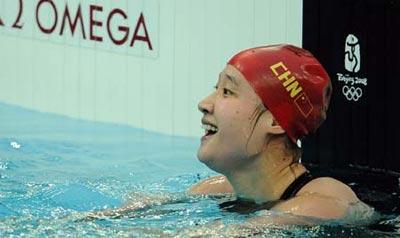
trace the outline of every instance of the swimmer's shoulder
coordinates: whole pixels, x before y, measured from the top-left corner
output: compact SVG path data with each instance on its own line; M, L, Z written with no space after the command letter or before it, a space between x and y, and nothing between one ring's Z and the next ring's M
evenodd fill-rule
M342 182L336 179L329 177L319 177L312 180L299 190L296 196L300 196L304 195L315 194L335 198L343 201L350 202L355 202L359 201L358 197L350 187Z
M324 219L338 219L346 217L350 206L355 203L361 202L349 186L333 178L327 177L321 177L313 180L306 184L304 187L300 189L296 196L288 200L282 202L273 207L272 210L291 213L295 215L314 217Z
M210 195L229 194L234 193L233 187L231 185L225 176L219 175L221 176L214 176L197 183L190 188L189 187L188 194L191 195Z

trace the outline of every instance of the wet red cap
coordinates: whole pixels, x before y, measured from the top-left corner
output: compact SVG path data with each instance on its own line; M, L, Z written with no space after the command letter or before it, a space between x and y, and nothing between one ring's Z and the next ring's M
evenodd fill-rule
M309 52L303 49L290 45L272 45L248 49L241 52L232 57L228 63L233 66L241 72L261 99L263 103L271 112L279 124L286 132L292 141L295 142L318 128L326 118L326 112L329 104L331 93L331 85L329 77L326 71L314 56Z

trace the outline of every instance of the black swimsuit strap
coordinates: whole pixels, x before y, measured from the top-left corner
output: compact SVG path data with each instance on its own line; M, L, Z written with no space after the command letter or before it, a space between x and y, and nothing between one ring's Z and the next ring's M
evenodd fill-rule
M252 213L256 211L263 210L268 210L270 209L278 203L280 202L279 200L275 201L272 201L261 204L257 204L252 201L249 201L238 198L238 199L231 201L227 201L220 204L219 203L219 207L222 211L235 212L242 214L247 214Z
M261 204L257 204L252 201L245 200L240 198L235 199L237 200L223 202L218 205L222 211L235 212L243 214L253 213L253 212L261 210L269 210L277 204L282 201L294 197L299 190L306 184L314 178L308 171L299 176L295 181L293 181L284 192L280 199L275 201L271 201Z
M280 200L286 200L295 196L298 191L305 185L309 182L315 178L313 177L308 171L304 173L299 177L291 184L288 187L284 192L281 197Z

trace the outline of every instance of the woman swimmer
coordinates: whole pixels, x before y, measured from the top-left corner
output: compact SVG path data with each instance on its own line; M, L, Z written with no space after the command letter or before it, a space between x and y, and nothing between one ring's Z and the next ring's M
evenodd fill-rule
M203 113L202 124L205 131L198 153L198 159L213 170L224 175L210 178L191 187L188 194L233 194L237 199L220 204L222 209L246 213L265 209L297 215L325 219L341 219L347 217L355 204L361 205L362 209L371 209L357 198L356 194L344 183L329 177L313 178L304 165L299 162L301 154L299 140L317 129L325 119L331 94L331 84L328 74L314 56L306 50L290 45L274 45L245 50L233 56L219 76L216 90L199 103L198 108Z
M331 93L331 84L328 75L321 65L308 51L289 45L275 45L249 49L241 52L231 58L225 68L221 73L215 91L199 103L198 107L203 114L202 123L206 133L202 138L197 157L210 168L224 175L210 178L191 187L188 192L192 195L222 195L226 198L235 197L235 200L223 202L219 206L224 210L245 213L250 213L260 210L272 210L275 214L288 213L296 216L258 216L248 220L245 225L256 226L273 223L296 224L314 224L320 220L342 219L356 221L360 218L364 219L374 211L360 200L348 186L337 180L327 177L314 178L300 162L301 152L298 141L308 134L315 131L325 119ZM134 193L132 201L119 208L86 214L84 220L103 218L117 218L125 216L135 216L138 209L143 209L157 204L174 203L175 199L168 196L152 196ZM310 220L303 217L319 218Z

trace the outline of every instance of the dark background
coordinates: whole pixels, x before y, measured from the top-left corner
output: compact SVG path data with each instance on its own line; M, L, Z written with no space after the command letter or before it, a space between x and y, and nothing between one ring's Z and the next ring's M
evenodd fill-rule
M325 67L331 78L334 90L327 119L318 132L303 141L304 153L302 158L304 162L324 166L345 167L349 165L367 169L374 168L384 171L391 171L400 172L400 117L399 113L400 77L400 0L303 0L303 47L313 53ZM342 93L342 88L345 84L337 79L337 73L346 73L344 62L345 42L348 34L356 35L360 43L361 69L356 75L368 78L368 85L363 87L363 94L359 101L348 101Z

